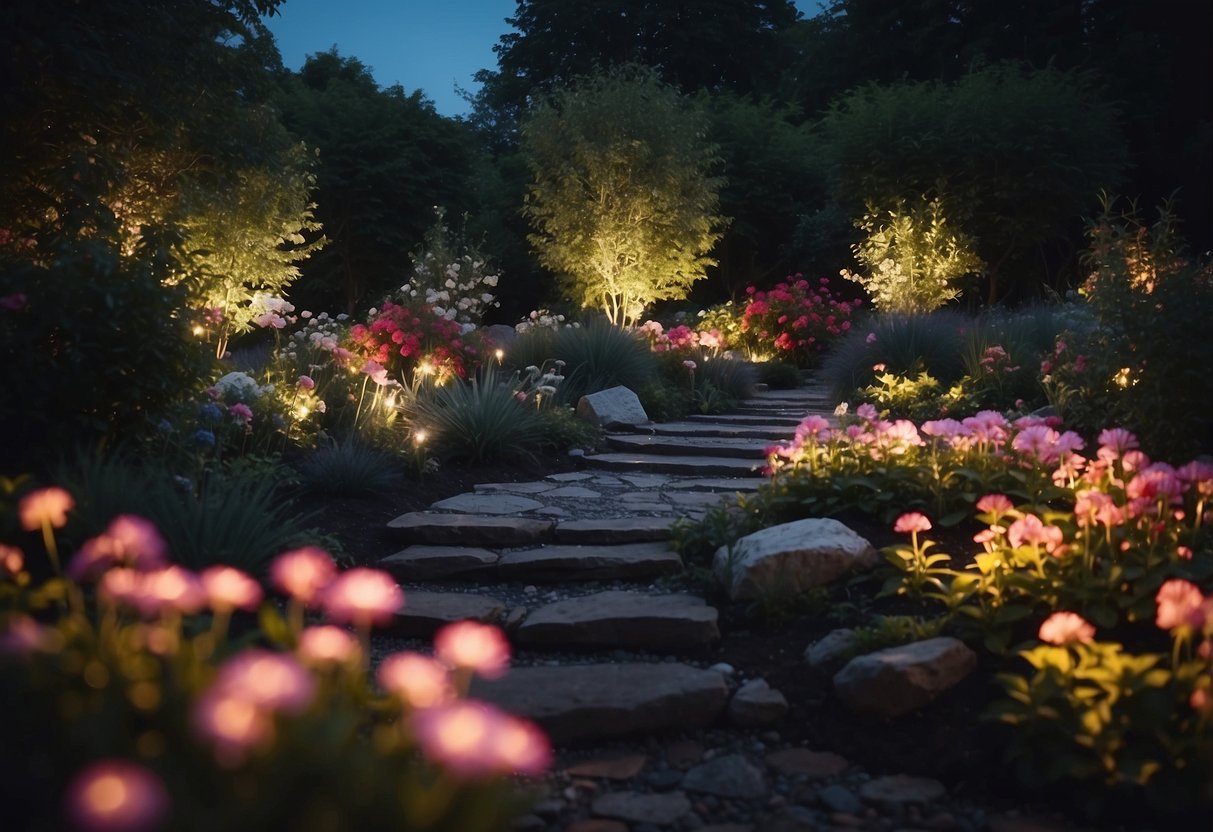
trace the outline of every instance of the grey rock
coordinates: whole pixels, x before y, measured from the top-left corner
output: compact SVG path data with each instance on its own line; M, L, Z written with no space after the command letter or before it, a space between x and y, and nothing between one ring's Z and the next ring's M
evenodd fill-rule
M809 665L813 667L823 667L853 653L858 642L858 635L855 630L848 628L840 628L832 631L822 638L808 647L805 652L805 657Z
M634 792L615 792L602 795L594 800L591 805L591 812L595 815L623 820L636 823L652 823L662 825L672 824L691 810L691 804L685 795L676 792L667 794L646 794Z
M417 543L499 547L533 545L549 538L555 525L553 521L528 518L506 517L489 517L472 514L454 514L419 512L411 512L399 516L388 523L388 531Z
M517 630L520 625L525 619L528 613L527 607L517 606L509 610L506 614L501 623L502 628L509 634L513 635Z
M840 755L830 752L817 752L802 748L792 748L772 752L765 757L766 764L781 775L792 777L800 776L810 780L826 779L840 775L850 767L849 762Z
M445 592L406 591L404 608L396 614L390 626L393 632L399 635L425 637L431 635L438 629L447 624L462 620L470 619L486 623L496 622L504 611L504 603L494 598L472 594Z
M433 503L430 508L438 510L497 515L514 514L541 508L544 504L536 500L512 494L471 492L458 495Z
M689 770L681 782L684 789L726 798L755 799L765 797L767 793L767 786L762 771L754 766L740 753L718 757Z
M608 544L665 540L669 538L674 518L660 517L630 517L623 518L589 519L565 521L558 524L555 530L555 538L558 543L581 544L591 543Z
M854 794L843 786L837 785L829 785L818 791L817 798L820 803L832 811L850 814L857 814L863 811L862 801Z
M519 494L536 494L551 490L555 487L552 483L539 481L512 483L508 482L494 483L482 483L474 485L474 490L478 492L507 492Z
M594 467L623 472L638 471L707 477L726 476L742 476L761 477L764 461L711 456L672 455L616 452L591 455L584 458L587 464Z
M733 547L721 547L714 555L714 572L728 588L732 599L754 598L768 591L796 592L827 584L855 570L871 568L879 562L879 555L869 542L834 519L810 518L767 528L741 538Z
M782 693L771 688L764 679L752 679L743 684L734 694L728 706L728 716L734 725L744 728L753 728L766 726L781 720L788 712L788 702Z
M518 550L504 553L498 562L498 574L504 580L528 581L621 579L650 578L673 573L681 569L681 558L665 543L653 542L602 546L550 545L535 549Z
M718 640L717 611L700 598L688 595L650 595L633 592L614 590L559 601L532 611L517 632L518 643L529 646L604 647L630 649L671 650L706 647Z
M662 771L655 771L647 776L646 780L651 787L657 791L668 791L677 787L681 784L683 773L675 769L667 769Z
M516 668L499 680L474 679L471 696L496 704L509 712L534 720L546 730L554 744L585 742L652 732L686 730L711 725L723 711L729 694L721 674L676 663L624 663Z
M876 778L862 785L859 790L860 797L870 802L888 806L901 806L909 804L923 804L942 798L946 793L945 787L938 781L933 779L903 775L893 775Z
M600 498L603 496L600 492L580 486L561 486L545 493L544 496L554 498Z
M548 475L545 479L555 482L578 482L592 479L594 475L590 473L573 471L575 472L564 472Z
M650 420L639 399L633 391L623 386L617 386L583 396L577 403L576 413L578 417L603 428L632 427L648 423Z
M414 545L378 561L378 566L400 581L428 580L485 573L493 568L499 557L497 553L483 548L471 547Z
M941 637L890 648L852 659L833 679L834 689L845 706L857 712L893 716L898 716L924 706L945 690L959 682L973 670L976 664L976 654L956 638Z

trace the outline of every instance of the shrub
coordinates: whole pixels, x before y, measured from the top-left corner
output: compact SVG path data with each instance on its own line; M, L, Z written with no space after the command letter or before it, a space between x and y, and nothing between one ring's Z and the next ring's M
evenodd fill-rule
M398 303L385 299L381 309L371 309L367 325L359 324L351 328L350 337L362 358L384 367L390 377L411 381L414 375L465 378L483 359L483 346L477 334L454 320L454 310L444 310L411 298Z
M973 326L972 320L958 313L947 311L938 311L926 316L881 316L868 319L865 324L853 328L835 347L823 363L820 376L829 386L835 398L845 401L851 399L856 391L869 385L880 371L904 376L926 371L944 386L950 386L964 375L963 346L966 332ZM884 364L883 370L873 369Z
M411 405L407 417L415 434L423 430L446 457L477 464L532 454L544 439L543 424L538 417L536 409L520 401L511 386L502 382L490 369L468 381L456 380L443 386L424 390Z
M412 262L412 274L408 283L401 287L401 292L411 298L423 301L445 317L450 310L458 322L479 324L488 309L501 306L491 291L497 286L499 276L489 268L486 257L466 239L466 214L463 229L454 235L446 225L444 209L435 208L436 220L427 232L421 248L409 256Z
M631 332L603 323L596 323L585 327L569 328L556 331L541 328L523 332L509 350L506 361L513 367L539 366L552 359L564 361L564 380L558 390L558 403L575 405L582 395L621 385L638 392L656 378L656 362L644 341Z
M308 492L339 496L356 496L375 493L398 485L401 479L399 467L388 454L376 448L363 444L351 438L316 450L300 463L301 485Z
M778 361L768 361L766 362L759 362L752 365L756 374L758 382L765 384L772 389L790 390L802 386L802 378L799 370L795 365Z
M849 302L837 299L831 292L828 279L822 278L814 286L798 274L766 291L761 291L752 286L746 290L750 296L742 313L740 346L755 358L781 356L800 366L813 366L832 343L851 329L853 312L862 304L859 300Z

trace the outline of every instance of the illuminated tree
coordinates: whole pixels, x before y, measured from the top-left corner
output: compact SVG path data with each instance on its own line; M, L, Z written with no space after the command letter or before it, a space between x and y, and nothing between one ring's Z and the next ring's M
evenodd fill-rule
M536 232L529 237L541 263L558 275L568 296L584 307L600 308L612 323L626 326L641 314L645 306L657 300L685 298L692 284L715 262L706 256L720 236L723 220L717 215L719 180L710 175L716 151L704 138L705 126L697 112L648 68L631 67L579 80L536 107L522 126L523 150L533 177L524 209Z

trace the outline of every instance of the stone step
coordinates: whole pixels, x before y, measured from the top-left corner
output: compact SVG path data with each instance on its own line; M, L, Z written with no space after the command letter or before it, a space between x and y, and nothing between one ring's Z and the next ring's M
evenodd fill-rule
M710 726L722 715L729 695L724 674L679 663L606 663L596 664L515 668L498 680L474 679L469 695L539 723L555 744L587 743L640 734L676 733Z
M681 557L663 541L604 545L551 544L529 549L508 549L500 553L482 548L462 546L412 546L380 560L378 566L402 582L433 580L456 580L538 582L603 580L646 580L679 572L682 567Z
M696 437L747 438L775 441L786 440L792 436L794 427L789 425L759 424L724 424L704 422L681 422L656 423L646 428L646 432L656 435Z
M621 471L638 471L681 474L695 476L761 476L766 462L759 460L748 460L718 457L682 456L620 452L591 455L583 458L587 465L608 470Z
M413 543L496 547L523 546L551 539L555 525L553 520L499 516L485 516L468 513L408 512L388 522L387 528L394 537Z
M712 478L686 479L671 483L668 487L670 492L679 491L699 491L729 493L738 492L754 492L762 485L764 481L753 478L721 477Z
M713 415L693 414L686 416L686 421L725 426L760 425L773 426L788 426L793 428L799 424L807 414L802 414L794 416L749 413L751 414L735 414Z
M710 456L749 459L766 459L766 450L772 443L760 439L708 437L649 436L630 434L609 434L605 438L608 445L617 450L642 453L687 456Z
M664 542L644 542L614 545L574 545L554 544L531 549L511 550L504 552L496 565L496 577L503 581L547 582L605 580L645 580L679 572L683 566L680 556Z
M736 415L770 417L772 420L791 419L801 420L812 411L808 408L767 408L759 407L739 406L730 411L730 415Z
M505 603L495 598L470 593L448 592L436 592L406 589L404 608L396 614L387 628L396 635L427 638L447 624L469 619L492 624L499 623L505 612Z
M561 520L555 528L555 542L565 544L616 544L665 540L669 538L674 517L663 517L638 516L634 517L574 520Z
M515 639L522 647L566 649L571 648L634 649L664 652L704 649L719 640L718 612L701 598L685 594L655 595L619 590L612 590L555 602L529 612L515 632Z

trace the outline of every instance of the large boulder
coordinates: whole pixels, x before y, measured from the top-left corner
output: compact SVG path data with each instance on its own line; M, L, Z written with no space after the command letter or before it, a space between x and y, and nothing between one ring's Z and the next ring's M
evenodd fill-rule
M833 519L811 518L767 528L742 538L731 547L721 547L714 555L714 570L734 600L759 597L764 594L796 592L827 584L854 570L871 568L879 562L879 555L869 542L841 523Z
M967 676L976 667L976 654L961 641L948 637L940 637L882 650L852 659L833 679L835 690L844 705L856 712L890 716L898 716L922 707Z
M576 416L604 428L633 427L649 423L649 418L636 394L625 386L617 386L583 396L578 402L576 409Z

